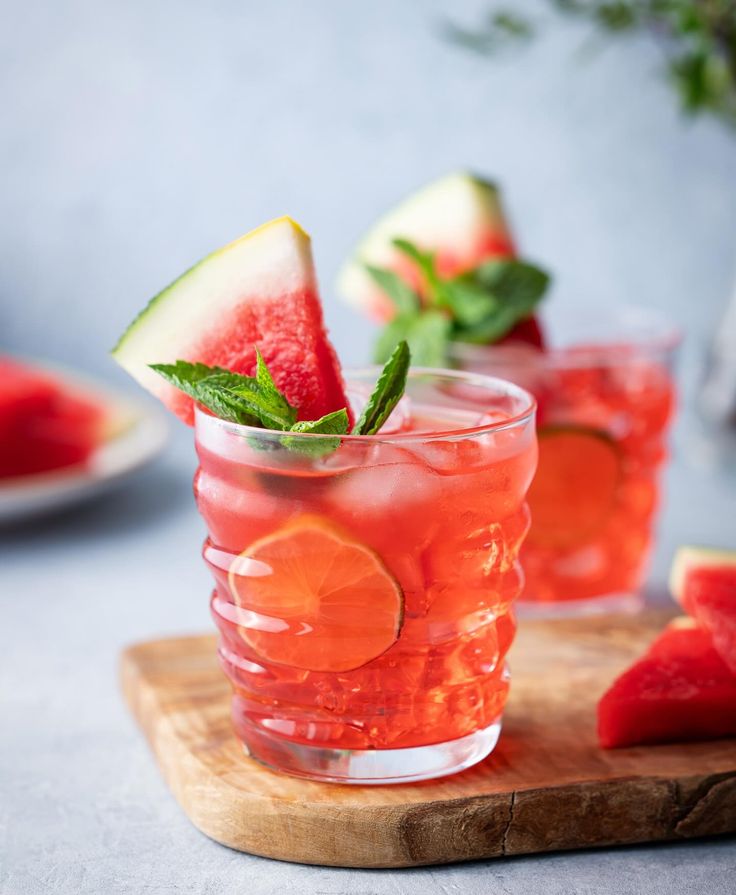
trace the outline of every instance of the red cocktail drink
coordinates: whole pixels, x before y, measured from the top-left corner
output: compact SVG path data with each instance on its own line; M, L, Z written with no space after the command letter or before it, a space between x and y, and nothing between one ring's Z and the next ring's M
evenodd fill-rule
M472 374L414 371L409 374L407 393L384 430L374 436L344 436L332 442L322 436L285 434L228 423L197 409L196 432L200 465L195 484L198 505L209 531L203 554L216 579L211 608L220 633L220 659L233 688L232 713L236 732L254 757L278 769L318 779L370 783L425 779L460 770L485 757L496 743L509 682L504 658L514 636L513 604L523 584L517 557L529 520L525 498L537 461L533 400L525 391L506 382ZM359 397L377 373L371 371L351 377L349 390Z
M547 611L600 609L637 604L636 594L644 577L659 499L659 478L667 456L666 439L676 398L671 366L679 335L653 314L633 308L607 313L590 308L557 322L565 339L556 339L555 320L549 327L553 346L543 351L520 345L492 346L453 345L453 357L461 367L508 378L534 393L538 402L539 467L528 496L533 521L521 555L526 581L523 600Z

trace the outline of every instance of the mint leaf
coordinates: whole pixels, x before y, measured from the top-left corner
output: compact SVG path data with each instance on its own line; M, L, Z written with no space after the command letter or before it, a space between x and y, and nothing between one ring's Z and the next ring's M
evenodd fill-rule
M438 281L438 276L436 268L434 253L421 250L414 244L408 240L403 238L394 238L392 243L400 252L414 262L430 287Z
M260 420L261 424L267 428L282 430L289 430L297 419L297 411L277 388L259 350L256 348L257 369L255 377L237 376L237 374L229 374L225 377L214 377L212 384L221 385L241 401L245 410Z
M452 323L449 317L442 311L430 309L419 316L413 323L407 340L414 360L417 365L428 367L446 367L448 348L448 343L451 337Z
M258 425L258 420L238 398L233 396L226 386L246 378L220 367L210 367L204 364L178 360L173 364L151 364L151 368L174 386L208 409L218 417L228 421L246 425ZM213 383L213 379L219 380Z
M328 414L315 421L304 421L295 423L291 428L293 433L333 436L339 436L347 433L349 425L349 420L346 408ZM339 447L341 441L340 437L310 438L306 439L286 435L282 437L282 444L287 448L309 456L319 457L332 452Z
M256 357L257 361L256 376L256 383L260 390L263 400L269 403L273 414L277 413L291 424L295 423L297 418L297 409L291 405L277 387L263 358L256 345Z
M498 310L500 301L470 274L455 278L444 283L444 291L454 320L461 326L472 326L478 324Z
M349 423L347 411L345 408L327 414L315 421L303 421L295 423L292 427L291 431L295 432L313 434L347 434Z
M420 305L419 298L409 284L395 272L390 270L376 267L369 265L365 265L366 270L380 288L394 303L399 313L409 313L418 309Z
M256 418L261 427L283 431L289 430L296 419L296 411L278 391L274 395L267 389L263 389L254 377L239 377L240 381L233 379L233 374L222 376L214 376L201 382L200 388L213 389L226 393L229 399L236 401L243 412Z
M407 342L411 352L412 361L419 366L441 367L446 365L448 342L451 336L452 322L445 312L435 309L427 309L410 315L399 315L383 327L377 339L374 351L375 362L385 362L402 341Z
M550 278L546 272L532 264L512 259L499 259L486 262L473 271L450 282L451 289L461 284L463 288L478 288L484 291L487 301L484 306L487 312L473 320L472 315L458 315L453 333L454 339L481 344L491 344L498 341L508 334L518 322L531 316L548 287Z
M203 380L197 384L196 393L192 395L198 403L210 410L214 415L222 419L242 425L254 426L258 427L262 424L259 416L239 397L233 394L225 385L217 381L220 377L214 376Z
M223 368L217 367L211 367L202 363L193 363L178 359L174 364L153 364L148 366L174 386L190 396L196 399L194 392L198 382L215 374L225 374L230 372Z
M550 277L544 270L530 263L513 259L496 259L482 264L474 272L476 281L491 291L501 302L512 302L519 307L525 307L529 314L541 299L549 286Z
M380 330L374 346L373 358L376 363L385 363L390 357L400 342L409 340L411 328L415 320L421 316L418 312L414 314L399 314L390 321Z
M411 358L411 354L407 341L403 341L398 344L384 367L368 400L359 418L353 428L352 433L358 435L371 435L378 432L389 416L404 393Z
M454 328L452 336L453 340L463 342L482 345L491 345L503 339L526 315L520 315L513 307L503 307L495 314L475 325Z
M277 387L260 353L256 347L256 376L249 377L221 368L180 360L173 364L150 364L153 370L220 418L230 422L278 430L285 433L279 441L287 449L313 457L320 457L336 449L349 428L349 415L345 408L327 414L314 421L297 421L298 412ZM405 341L401 341L385 366L362 415L353 431L357 434L375 434L390 414L404 391L410 359L409 349ZM274 443L262 444L254 437L255 447L266 449ZM304 434L325 437L300 438Z
M257 353L258 368L256 377L245 376L222 368L179 360L174 365L155 364L150 367L168 381L220 418L241 424L288 430L297 419L297 412L277 389L259 353Z

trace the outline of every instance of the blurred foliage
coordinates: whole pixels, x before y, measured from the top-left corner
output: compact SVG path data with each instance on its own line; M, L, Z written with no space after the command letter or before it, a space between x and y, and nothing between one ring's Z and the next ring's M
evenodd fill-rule
M711 113L736 128L736 0L545 0L553 10L589 22L599 33L618 35L648 33L663 50L668 77L678 92L682 106L689 113ZM446 25L446 34L451 40L481 54L492 55L522 41L527 41L540 30L542 22L506 9L492 8L478 28L470 29L451 24Z

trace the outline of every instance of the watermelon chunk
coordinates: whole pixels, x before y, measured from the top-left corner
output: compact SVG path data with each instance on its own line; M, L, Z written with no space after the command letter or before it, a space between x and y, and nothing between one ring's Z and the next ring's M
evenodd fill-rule
M56 470L85 463L108 433L108 412L99 402L59 380L51 374L10 358L0 358L0 479Z
M714 646L731 671L736 675L736 551L731 551L689 546L677 550L673 564L670 581L671 592L686 612L698 621L701 626L710 632Z
M113 357L139 382L189 425L193 422L193 401L149 369L151 363L172 363L179 359L222 367L251 376L256 367L256 344L280 389L299 412L299 419L316 419L329 412L349 407L337 357L326 333L308 236L292 219L285 217L270 222L211 254L156 296L133 322L113 350Z
M338 274L338 290L348 303L381 321L389 320L395 313L395 306L379 289L365 269L366 264L395 270L411 278L413 270L392 244L392 240L400 237L410 240L422 249L436 252L438 267L442 274L450 275L475 267L483 260L493 257L510 257L516 254L503 213L499 191L494 185L465 173L455 173L432 182L404 201L378 221L364 238Z
M611 748L647 744L710 739L736 735L736 679L714 647L709 633L691 619L683 617L672 622L653 643L645 655L615 680L598 704L598 737L602 748Z

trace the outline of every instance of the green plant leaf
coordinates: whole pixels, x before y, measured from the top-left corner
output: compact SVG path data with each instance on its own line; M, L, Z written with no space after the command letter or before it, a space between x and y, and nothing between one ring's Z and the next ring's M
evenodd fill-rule
M359 418L353 428L353 434L362 435L371 435L377 433L388 418L403 394L405 389L408 372L411 361L411 354L407 341L403 341L398 344L384 367L368 400Z
M284 431L288 431L296 420L296 410L289 405L285 398L278 392L278 399L268 390L263 390L254 378L245 377L239 382L233 382L230 376L215 376L203 381L201 385L206 388L219 389L226 393L232 399L238 401L243 411L258 419L261 425L265 428Z
M255 377L240 376L231 373L214 377L210 381L212 385L220 386L242 400L244 409L253 416L257 417L266 428L289 430L297 419L297 409L291 406L285 397L278 389L257 347L256 356L257 364Z
M420 249L414 244L405 238L396 238L391 241L395 248L412 261L418 269L423 279L426 293L426 303L430 305L444 305L444 296L442 290L442 281L437 271L435 255L433 252L427 252Z
M245 425L252 425L287 431L297 419L297 412L275 386L259 352L257 356L257 377L251 377L238 374L220 367L209 367L203 364L179 360L174 364L158 364L150 365L154 371L220 418Z
M452 323L449 317L442 311L434 309L428 309L414 320L408 334L407 341L411 350L414 361L417 365L427 367L446 367L449 340L451 335Z
M497 259L482 263L475 271L475 277L480 284L488 289L501 303L512 302L532 310L545 293L549 285L550 277L544 270L530 263L514 259Z
M418 312L409 314L399 314L386 324L380 331L374 347L373 358L376 363L385 363L389 358L399 343L403 341L408 341L413 323L421 314Z
M393 302L397 309L398 313L410 313L418 309L420 305L419 298L409 284L393 271L368 265L364 265L367 271L379 287Z
M163 377L171 384L191 397L196 398L194 393L199 382L215 374L226 374L230 371L220 367L211 367L202 363L193 363L178 359L174 364L150 364L150 368Z
M462 326L474 326L491 315L499 308L499 300L488 288L479 283L472 274L466 274L448 281L444 285L448 303L455 321Z
M256 347L256 376L248 377L225 369L180 360L173 364L150 364L153 370L220 418L232 422L290 433L281 436L281 444L290 450L314 457L320 457L336 449L349 428L349 415L345 408L327 414L314 421L297 421L298 412L278 389L260 353ZM401 343L395 349L384 368L365 409L354 431L358 434L373 434L379 430L403 393L411 355L405 341ZM268 449L274 443L262 444L255 438L252 443L259 449ZM303 434L325 437L299 438Z
M376 342L374 353L375 360L379 363L386 362L398 345L403 341L408 343L411 353L412 361L419 366L440 367L447 365L447 347L452 328L452 322L445 312L435 309L426 309L411 315L399 315L383 327Z
M259 419L250 412L240 399L233 395L226 385L238 383L243 377L220 367L212 367L202 364L179 360L172 364L151 364L151 368L174 386L208 409L219 418L243 425L259 425Z
M282 444L289 449L313 457L319 457L332 452L338 448L341 442L340 437L331 437L347 434L349 426L349 419L346 409L342 409L323 416L319 420L298 422L292 426L291 431L295 433L317 435L323 434L328 437L320 438L300 438L287 435L282 437Z
M731 126L736 126L736 6L732 0L549 0L549 4L557 11L588 22L598 35L618 37L639 34L649 35L657 49L662 50L664 65L679 96L683 109L690 114L709 113ZM495 3L477 28L464 28L450 23L442 30L450 40L471 50L488 56L519 43L533 33L533 23L511 11L511 1ZM543 24L543 16L535 15L536 24Z

